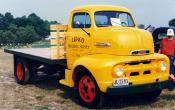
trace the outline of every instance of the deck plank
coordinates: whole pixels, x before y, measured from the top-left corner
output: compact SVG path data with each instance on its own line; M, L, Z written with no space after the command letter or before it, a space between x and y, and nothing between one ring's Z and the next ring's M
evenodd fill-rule
M45 63L52 64L57 64L67 66L66 59L51 59L51 55L50 48L26 48L24 49L4 49L5 52L19 56L26 58L27 58L38 61Z
M43 57L44 58L51 59L51 54L50 56L51 51L50 53L50 48L29 48L25 49L11 49L11 50L18 52L27 54L35 56Z

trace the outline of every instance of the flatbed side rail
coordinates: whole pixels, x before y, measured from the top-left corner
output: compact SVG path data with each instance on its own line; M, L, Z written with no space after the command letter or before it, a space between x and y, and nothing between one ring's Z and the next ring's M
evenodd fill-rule
M32 59L30 60L38 61L43 63L56 65L56 64L64 66L67 66L66 59L51 59L40 56L38 56L34 55L21 52L15 50L19 50L17 49L4 49L4 52L12 54L18 56L25 58Z

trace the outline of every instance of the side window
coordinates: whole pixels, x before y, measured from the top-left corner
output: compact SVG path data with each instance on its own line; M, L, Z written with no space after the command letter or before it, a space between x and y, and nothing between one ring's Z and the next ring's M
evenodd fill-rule
M91 26L91 22L89 14L84 12L79 12L81 13L75 13L73 16L72 28L81 28L79 27L86 28L90 28ZM79 25L77 25L77 22L79 22Z
M90 17L88 13L84 13L86 14L85 23L85 28L90 28L91 26L91 22Z
M158 39L161 40L168 35L165 33L159 33L158 35Z
M119 18L121 21L122 26L128 26L128 22L127 15L126 13L121 13L120 15L119 13Z

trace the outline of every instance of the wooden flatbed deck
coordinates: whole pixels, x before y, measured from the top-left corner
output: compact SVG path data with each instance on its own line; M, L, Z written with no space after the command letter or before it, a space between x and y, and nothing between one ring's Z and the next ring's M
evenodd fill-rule
M48 64L57 64L65 66L67 65L66 60L67 59L51 59L51 55L50 48L27 48L25 49L4 49L4 52L16 55L17 56L24 57L22 58L27 58L32 60L37 61Z

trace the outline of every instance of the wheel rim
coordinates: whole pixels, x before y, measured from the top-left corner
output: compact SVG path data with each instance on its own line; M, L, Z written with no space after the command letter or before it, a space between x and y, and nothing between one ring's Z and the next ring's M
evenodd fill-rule
M87 76L83 76L80 80L79 85L79 93L81 98L87 103L89 103L93 101L94 100L96 91L95 90L95 84L91 77Z
M18 80L22 80L23 74L23 70L22 65L23 64L19 63L17 65L17 76Z

